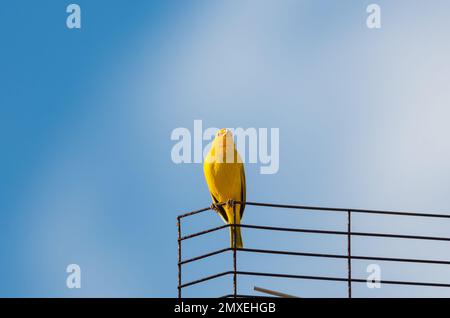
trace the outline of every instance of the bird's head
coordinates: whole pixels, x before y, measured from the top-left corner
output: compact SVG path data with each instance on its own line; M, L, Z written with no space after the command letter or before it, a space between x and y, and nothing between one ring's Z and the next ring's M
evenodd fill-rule
M232 132L229 129L223 128L219 130L218 130L216 134L216 137L221 138L228 136L232 137L233 136Z
M223 127L222 129L218 130L215 137L213 144L215 151L216 160L219 162L233 163L238 162L242 162L240 158L235 149L234 139L232 131Z
M218 130L216 134L215 141L221 145L222 147L233 146L234 146L233 138L233 134L230 129L223 128L219 130Z

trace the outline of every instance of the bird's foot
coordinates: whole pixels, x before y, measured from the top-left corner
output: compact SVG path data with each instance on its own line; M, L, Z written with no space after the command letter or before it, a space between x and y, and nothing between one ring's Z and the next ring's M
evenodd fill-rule
M217 204L213 203L212 203L210 207L210 209L215 211L218 212L219 212L219 206Z
M235 206L236 202L235 200L229 199L228 201L227 199L226 205L231 208Z

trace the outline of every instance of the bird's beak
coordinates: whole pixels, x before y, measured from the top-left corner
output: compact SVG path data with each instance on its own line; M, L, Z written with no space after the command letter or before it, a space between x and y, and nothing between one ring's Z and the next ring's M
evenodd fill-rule
M225 128L220 129L217 133L217 137L223 137L227 136L228 137L232 137L232 132L229 130Z
M217 134L217 136L225 136L228 132L228 130L224 128L223 128L219 130Z

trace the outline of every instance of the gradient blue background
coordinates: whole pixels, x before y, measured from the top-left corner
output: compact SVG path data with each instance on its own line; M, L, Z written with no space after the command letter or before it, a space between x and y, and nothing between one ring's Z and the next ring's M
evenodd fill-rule
M375 1L192 1L76 1L82 8L82 30L68 30L65 23L67 1L4 1L0 7L0 296L134 296L139 297L176 296L177 273L176 214L210 205L201 164L174 164L171 159L171 131L179 126L193 129L193 120L202 119L204 127L280 128L280 171L273 175L259 175L259 165L246 165L248 200L269 202L361 208L410 210L450 213L449 199L450 153L450 43L449 1L376 1L382 8L382 29L372 31L366 27L366 6ZM346 277L345 261L243 255L238 264L241 269ZM244 243L249 247L265 247L316 252L345 253L345 239L310 235L266 234L244 230ZM354 240L354 254L450 259L449 244L360 238ZM243 221L251 223L345 230L345 216L331 213L297 213L248 207ZM354 230L449 236L450 222L392 217L354 216ZM346 285L338 283L241 278L240 293L251 293L254 285L303 296L345 297ZM450 269L442 265L381 264L382 278L450 282ZM377 291L360 284L354 286L354 295L362 297L398 296L450 296L450 289L384 286ZM187 265L183 276L186 281L221 271L232 263L228 254L193 265ZM186 244L183 251L186 257L229 245L225 231ZM217 296L230 292L230 278L186 289L186 296ZM221 224L219 218L211 213L190 219L183 228L188 232ZM82 266L82 289L67 289L65 267L72 262ZM354 261L354 276L365 278L368 262Z

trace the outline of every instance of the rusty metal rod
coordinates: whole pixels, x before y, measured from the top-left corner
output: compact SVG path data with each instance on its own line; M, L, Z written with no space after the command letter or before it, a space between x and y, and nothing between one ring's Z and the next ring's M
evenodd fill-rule
M274 204L270 203L252 202L244 202L236 201L236 204L244 204L254 206L270 207L274 207L286 209L295 209L316 211L345 212L345 213L349 210L355 213L377 214L392 215L405 216L420 217L441 218L445 218L450 219L450 214L443 214L415 212L396 211L382 210L360 209L339 208L325 207L312 206L298 205ZM212 207L207 207L202 209L193 211L181 215L178 217L182 218L206 211L210 210ZM220 203L216 205L223 205L227 203Z
M223 253L229 251L233 249L229 248L223 248L225 249L216 250L216 251L200 255L200 256L195 257L184 260L179 263L181 265L182 265L199 260Z
M237 296L237 247L236 240L237 236L236 219L236 206L233 200L233 219L234 217L233 226L233 276L233 290L234 298L238 297Z
M318 230L298 228L275 227L269 226L261 226L245 224L236 224L233 226L244 228L279 231L305 233L320 234L343 235L347 236L349 232L345 231L323 230ZM363 232L351 232L352 236L382 237L389 238L413 239L422 240L450 241L450 237L418 236L420 235L405 235L385 233ZM223 229L234 225L226 224L221 226L220 226L181 237L180 240L185 240L202 235Z
M256 286L254 286L254 291L255 291L267 294L273 296L281 298L299 298L299 297L276 291L263 288Z
M343 259L347 260L348 256L339 254L313 253L301 252L289 251L273 250L265 249L243 248L238 248L238 251L242 252L285 255L310 257L329 258ZM446 265L450 265L450 261L442 260L420 259L402 258L398 258L371 256L365 256L351 255L351 260L373 260L378 261L397 262L420 263L429 264ZM185 264L229 251L232 251L232 248L223 248L215 251L181 261L181 265Z
M349 282L347 277L314 276L306 275L283 274L279 273L255 272L249 271L236 271L236 275L257 276L269 277L286 278L298 279L311 280L328 281L345 282ZM450 283L417 282L409 281L379 280L380 284L405 285L417 286L434 287L441 287L450 288ZM209 276L180 285L182 289L183 288L197 284L206 281L220 277L234 274L234 271L226 271L213 275ZM357 283L367 283L367 279L362 279L352 278L350 282Z
M347 227L347 234L348 232L347 241L347 254L348 258L347 262L348 270L348 297L352 299L352 281L351 258L351 213L350 209L347 213L348 220Z
M181 262L182 258L181 249L181 219L177 217L178 241L177 239L178 247L178 296L179 300L181 297L182 287L181 289L182 280L182 276L181 270L182 272Z

